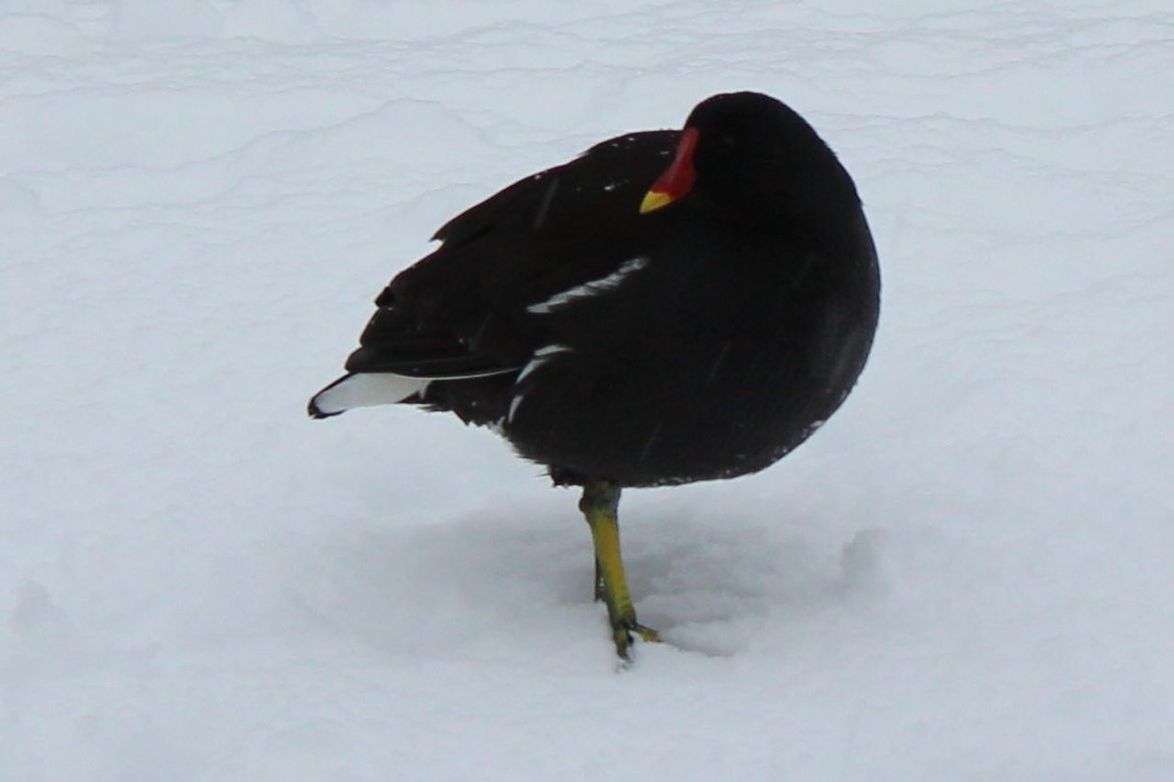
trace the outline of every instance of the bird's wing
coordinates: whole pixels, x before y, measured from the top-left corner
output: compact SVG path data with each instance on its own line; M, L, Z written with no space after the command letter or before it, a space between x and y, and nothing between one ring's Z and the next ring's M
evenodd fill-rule
M432 381L458 381L517 375L551 339L551 313L616 286L648 260L645 251L667 227L664 214L639 215L643 195L668 164L680 134L675 130L629 134L597 144L574 161L520 180L447 222L435 235L441 247L395 277L376 299L376 310L346 364L347 374L312 397L308 410L313 417L325 417L355 407L428 399Z
M640 264L641 236L655 217L639 215L638 208L644 193L668 163L680 133L673 130L628 134L600 143L575 160L518 181L447 222L433 237L444 242L437 250L397 276L376 299L377 308L346 366L351 373L386 372L433 378L477 376L519 369L528 361L541 338L543 301L558 306L561 296L589 293L592 285L613 283Z

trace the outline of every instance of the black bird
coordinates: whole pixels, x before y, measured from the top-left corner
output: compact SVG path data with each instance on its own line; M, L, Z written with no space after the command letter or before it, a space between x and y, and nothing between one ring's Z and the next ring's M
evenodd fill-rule
M606 603L616 651L626 659L634 633L656 641L655 632L637 622L620 558L617 509L621 489L735 477L764 469L801 443L842 404L866 362L879 316L879 274L874 246L852 179L811 126L788 106L766 95L743 92L713 96L694 107L682 130L638 132L603 141L569 163L524 178L449 221L432 237L443 244L394 278L376 299L376 311L346 363L347 374L312 397L308 413L318 419L358 407L401 402L454 413L466 422L495 427L524 458L546 466L555 484L583 486L580 506L592 530L596 559L595 595Z

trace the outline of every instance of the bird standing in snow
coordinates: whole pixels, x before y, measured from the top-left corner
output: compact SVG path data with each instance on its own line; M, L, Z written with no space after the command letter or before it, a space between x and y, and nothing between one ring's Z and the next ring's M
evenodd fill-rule
M403 403L454 413L466 422L496 427L521 456L546 466L555 484L582 486L581 508L591 529L596 556L595 596L606 603L616 652L626 660L635 634L650 642L657 634L637 621L620 554L617 512L621 489L730 478L764 469L801 443L842 404L866 362L879 316L879 275L875 250L853 181L812 127L783 103L762 94L743 92L712 96L695 107L681 131L635 132L599 143L574 161L524 178L449 221L434 235L441 247L395 277L376 299L377 310L346 363L347 374L312 397L308 412L319 419L362 406Z

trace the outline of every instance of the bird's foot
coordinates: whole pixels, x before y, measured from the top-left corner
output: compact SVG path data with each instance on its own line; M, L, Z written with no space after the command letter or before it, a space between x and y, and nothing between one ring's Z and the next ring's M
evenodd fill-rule
M645 643L659 643L661 640L657 631L632 620L621 620L613 629L613 638L618 656L626 661L630 660L630 649L633 642L633 633Z

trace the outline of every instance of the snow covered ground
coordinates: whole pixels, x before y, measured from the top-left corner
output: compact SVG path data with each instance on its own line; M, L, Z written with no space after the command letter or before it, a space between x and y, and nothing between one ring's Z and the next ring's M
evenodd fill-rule
M384 2L6 0L0 7L0 400L6 415L0 439L0 779L9 782L101 780L1174 780L1174 14L1167 0L812 2ZM811 441L774 468L748 479L624 495L625 547L641 617L668 638L618 672L600 607L590 601L590 544L571 491L555 489L490 433L407 409L361 410L324 423L304 418L306 396L335 376L383 282L428 249L426 239L445 218L514 179L625 130L677 126L702 96L747 87L780 96L810 119L855 175L878 241L885 283L882 329L869 367L847 406Z

